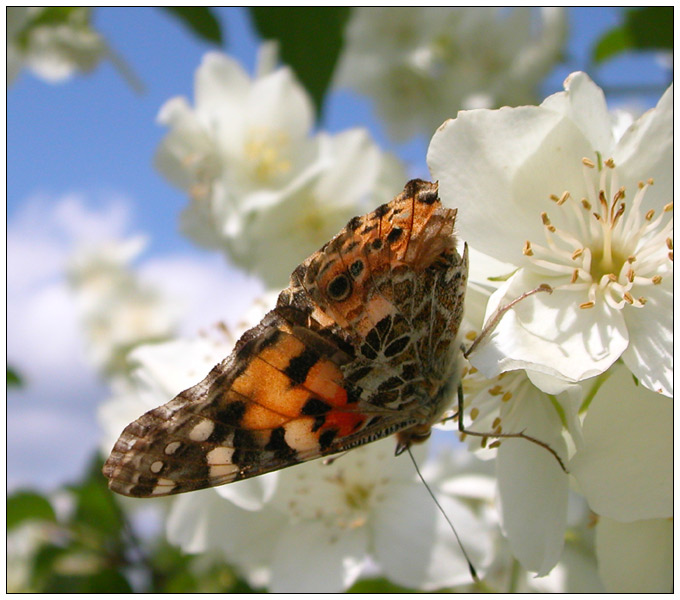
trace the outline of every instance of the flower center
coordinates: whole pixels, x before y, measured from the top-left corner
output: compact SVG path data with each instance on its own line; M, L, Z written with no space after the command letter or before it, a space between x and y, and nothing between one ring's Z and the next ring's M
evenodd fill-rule
M244 154L250 165L256 179L265 183L270 182L279 176L290 171L292 165L286 154L289 144L288 136L284 133L258 128L251 130L244 145Z
M523 252L536 270L556 278L551 284L554 289L566 289L582 291L584 296L579 305L582 309L592 308L597 302L604 301L614 308L620 309L627 305L641 307L645 305L644 287L661 283L663 277L672 273L672 203L667 204L658 216L652 209L643 214L642 205L645 195L653 180L639 183L630 205L626 206L627 190L617 184L616 167L612 158L602 162L598 154L598 164L587 158L582 159L587 194L577 203L569 191L549 196L559 209L559 227L553 224L546 211L541 214L547 241L545 246L526 241ZM595 171L600 177L593 177Z

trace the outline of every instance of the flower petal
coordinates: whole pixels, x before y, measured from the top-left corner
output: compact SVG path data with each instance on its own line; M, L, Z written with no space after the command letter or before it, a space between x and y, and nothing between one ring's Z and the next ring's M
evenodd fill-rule
M630 308L624 313L630 341L628 348L622 356L624 362L644 386L651 390L671 397L673 393L673 294L669 284L668 288L663 284L653 287L646 295L647 303L642 309ZM671 279L667 276L664 281Z
M568 478L554 457L545 449L526 440L515 440L507 439L502 441L498 452L497 467L500 504L503 530L509 541L513 553L526 569L541 576L546 575L559 560L564 543L564 534L567 520ZM560 434L561 424L554 407L545 404L547 399L539 394L526 397L515 411L523 413L513 418L526 424L525 432L546 443L562 457L566 451L566 445Z
M673 521L669 519L640 520L628 524L601 517L598 522L596 533L596 549L599 565L600 576L608 592L613 593L670 593L673 589Z
M613 157L619 169L626 174L626 181L622 182L628 186L635 186L638 181L646 181L651 177L655 183L646 192L645 203L657 211L662 210L664 205L672 200L673 186L673 88L672 84L661 98L655 108L645 113L624 133L615 150Z
M601 515L623 521L669 517L673 516L673 401L662 395L653 393L641 386L635 386L631 374L623 367L617 369L598 391L591 403L584 421L584 447L578 450L568 468L576 479L592 510Z

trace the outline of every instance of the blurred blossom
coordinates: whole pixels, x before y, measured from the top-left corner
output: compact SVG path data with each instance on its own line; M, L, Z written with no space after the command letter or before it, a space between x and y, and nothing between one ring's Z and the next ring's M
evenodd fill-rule
M496 329L471 357L472 363L490 378L508 370L525 368L575 383L605 372L620 357L645 388L670 396L672 392L672 284L673 273L672 210L672 86L655 107L636 120L619 139L615 137L603 93L584 73L574 73L565 81L565 91L550 96L539 106L463 112L440 128L431 141L427 160L434 179L439 180L443 203L458 207L460 236L476 249L513 265L502 283L487 306L487 318L499 307L546 282L554 293L538 293L526 299L505 315Z
M68 277L75 296L85 334L90 360L99 370L108 375L125 373L129 370L128 354L134 347L143 343L167 339L175 329L179 314L179 308L163 297L158 290L142 283L129 264L140 253L146 242L141 238L131 238L125 241L113 241L81 248L72 256L68 270Z
M68 79L77 71L88 72L94 69L109 52L105 40L91 27L90 20L91 9L87 7L7 7L7 85L11 84L17 76L22 68L26 67L39 77L50 83L55 83Z
M462 109L524 104L534 102L538 85L561 58L566 40L566 13L562 8L546 8L536 11L526 8L505 9L472 7L464 8L355 8L346 31L346 42L336 76L337 85L350 87L372 98L392 137L402 141L416 134L431 135L444 120Z
M191 202L182 215L182 229L196 244L224 251L231 261L259 275L270 287L282 287L297 264L327 241L352 217L367 210L379 191L389 189L389 195L381 198L380 203L392 197L403 186L404 175L394 168L394 159L384 155L362 129L351 130L335 135L325 133L313 134L314 116L311 101L288 67L270 71L262 65L254 79L248 76L233 58L217 53L207 53L196 73L194 108L183 98L172 98L162 107L158 120L171 129L159 147L156 162L161 172L189 195Z

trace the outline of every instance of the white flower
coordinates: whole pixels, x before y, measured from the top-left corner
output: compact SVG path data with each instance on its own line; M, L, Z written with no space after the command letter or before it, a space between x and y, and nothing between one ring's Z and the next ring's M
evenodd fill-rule
M277 479L267 501L256 503L247 510L225 500L224 490L244 484L255 484L260 478L182 497L173 505L168 524L168 538L188 552L222 551L229 562L238 565L253 585L268 585L271 592L341 592L363 574L377 570L395 583L421 589L433 589L470 582L470 576L467 565L451 531L424 488L407 456L394 457L394 439L387 439L352 450L330 464L314 461L275 473ZM478 567L490 553L489 539L479 518L452 495L443 493L431 479L430 484L447 514L454 522L467 552ZM422 449L416 454L422 459Z
M88 72L95 68L108 51L106 42L90 25L90 7L7 7L7 61L8 68L7 81L8 85L14 80L24 65L47 82L54 83L68 79L77 71Z
M514 265L516 272L499 288L487 307L487 315L543 282L553 287L553 294L539 293L521 302L503 317L495 331L470 359L489 377L510 369L526 368L575 382L603 373L620 357L646 388L672 395L672 87L663 95L656 108L641 116L617 141L612 132L612 123L601 91L584 73L575 73L565 81L565 91L547 98L540 106L468 111L445 123L431 140L427 159L434 179L439 180L442 201L459 209L457 224L461 237L483 252Z
M125 241L108 242L82 248L73 255L68 270L69 279L74 292L81 317L92 362L106 374L124 373L128 370L127 356L131 349L138 344L166 339L171 335L177 320L177 307L173 305L155 289L142 283L129 264L141 251L145 243L142 238L131 238Z
M363 131L349 131L334 137L326 134L312 135L314 117L311 102L289 68L260 73L253 80L229 57L216 53L208 53L196 73L195 108L191 108L183 97L169 100L160 111L159 121L171 128L158 150L157 165L166 176L190 195L191 201L182 218L182 229L195 241L204 246L221 249L235 262L260 275L274 288L285 284L296 265L325 242L362 208L362 204L372 196L386 169L384 157ZM404 182L399 180L394 189Z
M397 139L405 139L416 133L430 134L447 116L461 108L488 107L529 102L535 100L535 89L543 77L559 59L566 37L566 17L563 9L541 9L539 23L532 23L532 11L526 8L503 10L496 8L371 8L355 8L346 31L346 44L339 63L336 82L372 97L392 136Z

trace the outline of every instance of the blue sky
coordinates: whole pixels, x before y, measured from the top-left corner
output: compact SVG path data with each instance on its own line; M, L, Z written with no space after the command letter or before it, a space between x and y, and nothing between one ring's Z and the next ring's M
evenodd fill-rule
M227 266L220 256L199 250L178 233L178 215L188 201L153 168L152 159L165 130L155 122L158 110L167 99L179 95L193 98L193 78L204 52L215 49L191 36L178 22L157 8L96 8L95 25L145 84L145 94L137 95L108 62L87 76L81 76L59 85L50 85L24 72L7 92L8 325L8 359L28 377L27 388L8 394L8 474L10 486L35 485L45 488L78 476L97 442L96 407L108 393L87 363L60 269L78 236L147 234L150 242L139 269L152 280L165 281L169 273L177 274L167 290L187 293L187 311L194 315L183 324L185 332L227 314L235 320L258 289L257 283ZM587 70L605 90L622 86L656 86L653 92L640 97L640 109L651 108L668 84L667 75L652 54L621 57L593 72L587 60L595 39L620 21L617 8L569 8L570 30L567 62L556 69L545 82L543 96L560 90L563 79L573 70ZM347 93L333 93L321 126L334 132L357 126L368 127L383 149L391 149L407 162L410 175L428 177L424 159L428 141L422 138L396 148L390 145L368 102ZM215 8L227 41L225 50L252 72L258 43L243 9Z

